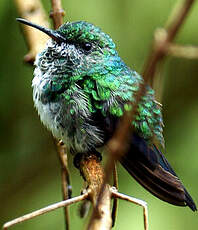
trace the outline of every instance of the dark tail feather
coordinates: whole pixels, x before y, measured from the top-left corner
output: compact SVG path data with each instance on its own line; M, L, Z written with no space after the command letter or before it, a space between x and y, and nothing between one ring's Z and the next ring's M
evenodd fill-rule
M197 211L196 206L191 197L184 187L164 156L162 154L154 145L153 149L149 148L145 140L136 135L133 135L132 144L130 150L126 155L121 158L120 162L129 173L145 188L154 195L160 199L175 205L182 206L189 206L193 211Z
M187 206L189 206L190 207L192 211L197 211L197 209L196 205L193 200L192 198L185 188L184 188L186 200L185 199Z

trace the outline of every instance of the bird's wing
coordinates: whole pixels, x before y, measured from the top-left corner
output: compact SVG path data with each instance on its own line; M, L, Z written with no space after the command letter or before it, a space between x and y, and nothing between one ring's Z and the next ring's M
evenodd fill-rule
M137 72L126 69L119 74L121 75L116 75L113 73L102 76L96 82L96 86L97 90L93 92L97 95L96 102L96 104L102 113L104 117L110 117L114 116L117 117L121 117L125 110L133 109L132 106L135 101L135 97L139 89L139 87L142 82L142 78ZM154 91L147 85L145 95L141 99L140 103L138 104L137 113L135 118L132 124L138 134L146 140L149 144L157 143L163 147L164 147L163 128L163 121L161 111L161 106L156 101L154 95ZM132 105L128 103L132 101ZM98 98L98 104L97 102Z
M142 98L138 106L137 114L132 124L134 127L134 132L131 137L130 146L129 150L120 160L121 163L128 172L144 187L153 194L159 198L175 205L184 206L188 205L193 211L197 210L195 204L177 176L162 153L159 151L155 145L155 138L163 146L164 141L162 132L163 124L161 110L161 106L155 101L154 92L150 87L146 87L146 93ZM141 83L141 77L135 72L131 72L125 71L121 79L117 79L118 77L109 75L109 78L102 79L96 83L99 92L98 95L106 95L107 99L104 96L102 105L100 109L103 115L99 118L102 119L100 127L104 130L106 141L110 138L116 128L119 118L123 115L124 110L131 109L130 105L126 102L132 101L139 88L139 84ZM107 83L111 81L111 85Z

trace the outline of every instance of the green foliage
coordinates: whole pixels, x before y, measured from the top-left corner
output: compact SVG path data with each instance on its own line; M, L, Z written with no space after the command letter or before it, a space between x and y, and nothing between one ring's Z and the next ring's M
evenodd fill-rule
M22 63L23 56L27 51L22 34L20 33L19 26L15 19L18 16L13 1L0 0L0 28L1 32L0 43L1 56L0 65L1 72L0 77L0 114L1 140L0 160L1 164L0 173L0 201L1 205L0 214L0 225L9 220L62 199L60 181L60 171L51 136L41 124L33 107L31 83L32 77L32 68ZM190 60L171 58L166 62L163 74L165 81L163 104L163 111L165 127L166 156L188 189L194 199L198 202L197 188L198 160L198 121L197 68L198 62ZM136 0L103 0L99 1L87 0L83 1L75 0L68 0L63 3L68 21L86 20L100 27L112 37L116 44L120 55L130 67L140 72L149 50L155 28L163 26L175 1L171 0L156 0L152 1L144 0L140 1ZM121 192L143 199L149 204L149 211L150 229L155 230L159 229L163 230L172 229L176 230L197 229L198 221L196 213L192 213L188 208L181 208L172 206L157 199L143 189L120 167L119 169L120 187ZM119 208L118 218L115 229L143 229L142 209L121 200ZM12 229L49 229L63 229L63 211L59 210L17 226ZM198 6L196 4L181 31L177 37L177 41L183 44L192 44L197 45L197 14ZM70 156L70 167L72 176L73 196L78 195L82 184L82 179L73 165ZM71 210L72 229L82 229L85 220L80 220L77 214L78 206L74 205ZM49 1L42 1L46 4L46 10L50 11Z

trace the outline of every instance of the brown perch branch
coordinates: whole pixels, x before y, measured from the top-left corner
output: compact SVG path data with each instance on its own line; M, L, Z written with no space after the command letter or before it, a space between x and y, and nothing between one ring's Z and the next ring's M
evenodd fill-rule
M100 190L103 183L104 175L103 167L101 166L100 162L97 157L98 156L92 155L88 155L90 156L83 156L83 157L80 163L80 170L81 174L87 183L90 191L89 193L89 197L94 207L96 206L97 201ZM107 230L111 229L112 224L111 213L111 193L110 188L107 184L104 189L104 194L103 198L98 206L98 212L95 217L89 224L87 229L92 230Z

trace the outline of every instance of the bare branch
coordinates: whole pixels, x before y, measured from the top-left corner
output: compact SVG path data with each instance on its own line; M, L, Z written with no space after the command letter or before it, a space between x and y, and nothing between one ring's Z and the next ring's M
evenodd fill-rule
M48 27L49 27L49 22L48 24L47 16L39 0L30 0L26 1L22 0L15 0L16 5L19 13L21 17L28 20L43 26ZM37 53L41 51L43 48L46 42L49 38L46 34L42 33L38 30L34 30L30 27L23 25L25 37L26 39L28 44L29 50L28 54L24 57L24 61L26 62L33 63L35 59Z
M33 212L25 215L21 217L15 219L11 221L4 224L3 229L4 230L5 230L12 226L25 221L31 219L49 212L59 208L63 207L79 202L88 198L89 194L89 192L86 193L77 197L72 198L68 200L59 202L48 206L39 210Z
M61 175L62 187L63 199L66 200L70 198L71 194L71 188L69 174L68 166L67 161L67 156L66 147L62 141L59 141L57 144L57 152L60 160L61 166ZM63 23L64 11L62 8L61 0L51 0L52 9L50 15L53 21L54 29L58 29ZM66 230L69 230L69 225L70 221L69 216L69 208L67 207L64 208L64 212L65 224Z
M72 190L71 184L70 183L70 179L68 167L67 158L66 147L62 141L60 141L56 143L58 156L60 161L61 167L61 174L62 188L63 200L67 200L67 199L71 198ZM67 206L65 206L64 210L65 224L66 230L69 230L70 223L69 214L69 207Z
M116 220L118 205L118 199L114 197L113 200L112 215L112 227L114 227ZM118 191L118 178L117 171L116 162L114 162L113 175L113 185Z
M63 8L62 10L61 0L51 0L52 8L52 12L51 10L50 16L53 20L54 28L57 29L63 24L63 18L65 14Z
M173 13L170 19L169 17L168 23L166 27L166 29L161 29L163 30L161 34L160 39L157 39L149 56L145 65L145 67L142 75L145 81L147 82L149 78L149 77L153 78L156 70L156 66L158 62L162 60L166 55L166 53L170 44L174 39L179 30L184 22L185 19L190 9L194 2L194 0L185 0L181 5L179 8L177 5L177 12L174 8L174 15Z
M198 47L189 45L184 46L173 44L172 43L169 47L168 52L168 54L176 57L191 59L198 59Z
M196 0L183 0L183 2L179 2L180 4L181 5L176 5L176 7L174 10L173 8L173 12L169 18L165 28L166 28L168 34L167 38L167 42L169 42L169 43L173 41L176 35L183 24L192 6L195 1Z
M98 213L95 212L94 215L90 221L87 229L90 230L108 230L112 228L112 222L110 206L111 202L111 196L110 187L107 185L106 185L103 192L103 196L98 205L98 209L97 207Z
M104 174L103 169L97 156L93 154L94 155L89 155L87 156L83 155L79 165L81 174L87 183L90 190L89 197L94 207L96 206L100 190L103 183ZM111 193L108 185L106 185L103 190L104 194L103 198L98 206L97 213L95 211L94 215L95 216L91 218L87 229L90 230L99 230L97 229L107 230L111 229L112 224L111 215L111 210L110 206L111 202Z
M92 219L98 211L97 209L104 195L104 189L106 185L109 181L111 173L113 170L113 162L119 160L121 156L125 153L128 147L128 141L129 135L132 131L133 126L132 128L131 124L137 112L138 105L141 99L145 92L145 88L149 81L149 80L153 78L156 70L157 63L162 60L165 56L170 42L172 42L180 28L188 12L194 1L195 0L185 0L184 2L168 25L167 27L167 31L163 30L164 32L158 41L157 45L154 45L152 50L147 60L142 76L144 80L144 83L140 85L138 93L137 92L135 103L131 103L133 108L130 112L126 111L125 112L111 140L107 144L109 156L105 168L105 176L103 184L101 187L100 193L98 197L98 204L94 210Z
M147 203L144 201L140 200L136 198L131 197L121 193L117 192L117 190L113 187L112 186L111 191L113 197L128 201L135 204L140 206L143 207L144 224L144 229L147 230L148 230L148 214Z

